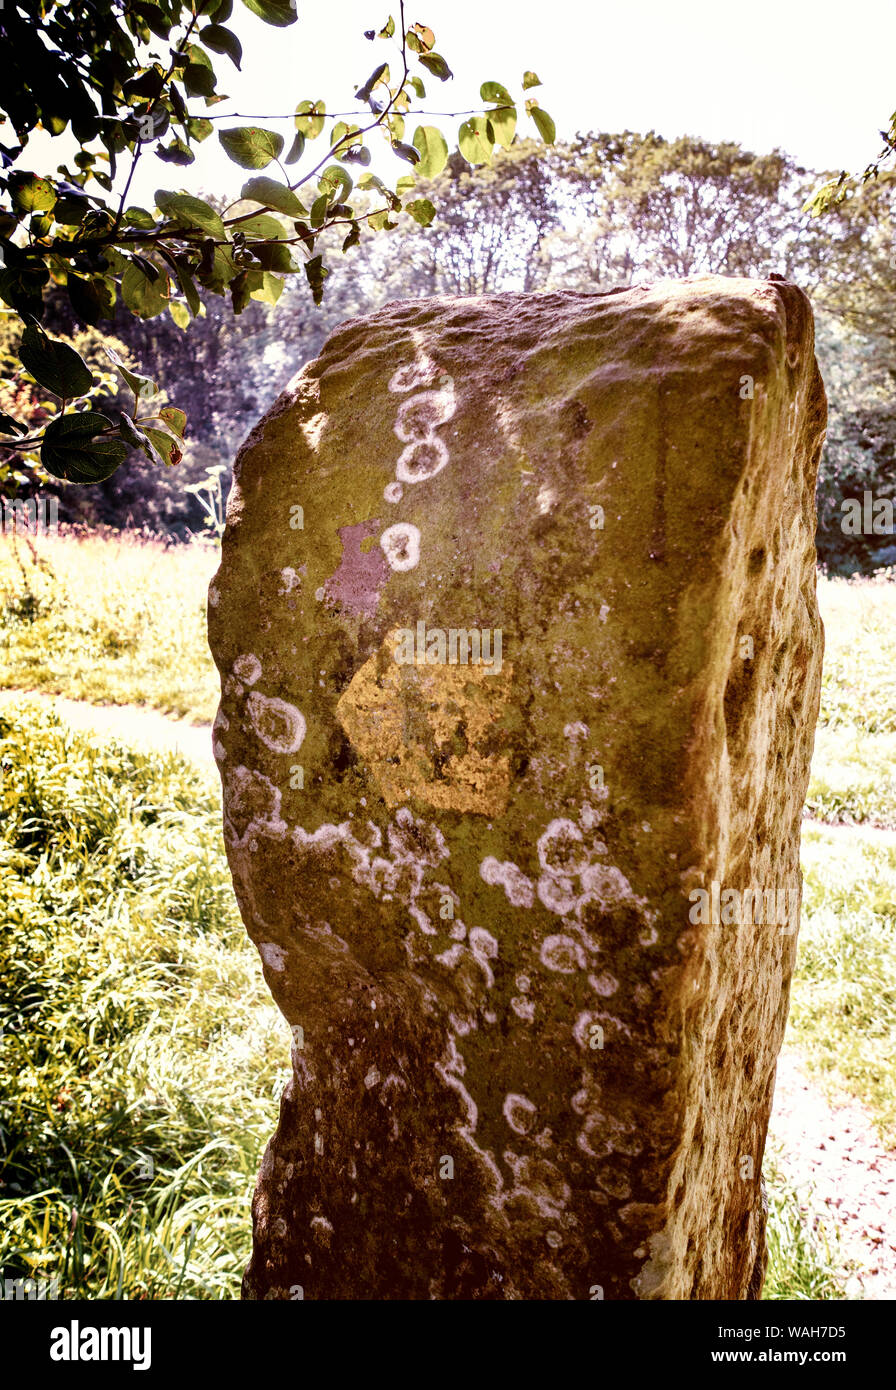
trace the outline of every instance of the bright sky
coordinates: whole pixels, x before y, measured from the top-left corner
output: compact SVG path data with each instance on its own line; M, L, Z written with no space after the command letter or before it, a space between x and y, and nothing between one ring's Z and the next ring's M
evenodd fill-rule
M811 167L859 170L879 153L880 136L896 103L892 57L896 44L896 9L891 0L754 0L742 5L719 0L550 0L418 0L405 16L434 28L437 47L457 75L444 85L415 66L426 82L429 111L456 111L479 104L478 87L483 80L501 81L518 95L523 69L534 68L544 83L534 94L555 119L559 139L581 130L655 130L669 137L684 134L735 140L761 153L780 146ZM228 26L238 33L245 50L241 74L224 55L214 55L219 90L233 98L211 112L241 112L256 119L291 112L300 99L324 97L330 110L352 110L351 93L394 48L388 41L366 42L362 30L382 27L395 0L332 0L324 4L298 0L299 21L287 30L268 27L237 2ZM145 158L133 183L131 201L147 203L157 186L236 195L247 174L230 163L214 135L198 148L196 163L186 169ZM39 168L37 142L20 165ZM434 119L450 137L460 121ZM61 140L53 144L53 165L62 158ZM288 120L278 126L289 142L292 125ZM202 99L191 103L201 115ZM531 121L520 126L533 135Z

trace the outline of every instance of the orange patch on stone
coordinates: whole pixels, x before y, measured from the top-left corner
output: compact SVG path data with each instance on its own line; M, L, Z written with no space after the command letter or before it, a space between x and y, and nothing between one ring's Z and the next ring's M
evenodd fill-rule
M337 704L336 715L390 809L413 799L437 809L496 816L506 808L510 789L510 761L500 750L507 743L507 732L499 727L510 698L513 666L507 662L494 674L484 665L436 664L401 664L395 660L397 633L390 633L380 649L358 670Z

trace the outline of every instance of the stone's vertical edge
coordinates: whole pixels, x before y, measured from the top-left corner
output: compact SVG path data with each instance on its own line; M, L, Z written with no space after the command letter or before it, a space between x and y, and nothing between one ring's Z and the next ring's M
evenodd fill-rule
M760 1297L765 1268L765 1202L761 1174L777 1057L783 1038L796 945L801 876L799 861L800 821L807 788L820 696L824 634L816 600L814 493L826 418L826 398L815 358L813 322L808 299L795 286L775 284L759 292L767 302L774 298L780 327L762 413L752 416L749 464L720 548L716 580L729 589L710 664L719 675L708 683L700 723L703 746L691 748L691 794L706 807L699 850L704 872L686 878L732 885L772 885L791 894L786 925L703 927L695 945L681 999L685 1063L681 1078L683 1108L690 1117L669 1183L669 1220L659 1254L644 1268L640 1291L655 1297L692 1299L721 1296ZM707 1232L702 1207L707 1190L725 1201L723 1219ZM742 656L744 638L752 639L755 656Z
M761 1193L737 1171L744 1149L759 1167L795 943L770 928L690 926L688 889L713 878L796 881L799 821L817 704L820 636L811 563L812 478L822 420L807 301L791 287L708 277L603 296L560 294L407 302L341 326L247 441L238 461L221 564L210 591L210 643L223 680L214 744L223 784L225 841L241 912L275 1000L294 1031L293 1072L255 1190L253 1256L243 1284L249 1298L749 1297L762 1262ZM456 629L503 656L488 669L439 664ZM419 657L399 665L394 642L402 630ZM735 654L744 635L755 640L750 665ZM744 373L757 385L749 403L737 394Z

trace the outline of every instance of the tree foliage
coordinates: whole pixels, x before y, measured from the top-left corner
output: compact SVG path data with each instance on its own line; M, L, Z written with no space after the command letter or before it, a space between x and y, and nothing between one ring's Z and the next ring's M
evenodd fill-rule
M814 216L819 216L836 207L850 197L859 189L878 178L883 173L893 174L894 170L893 158L896 153L896 111L889 118L888 129L880 131L883 146L876 159L869 163L861 175L852 174L842 169L838 175L828 176L822 184L816 188L806 203L806 207Z
M840 526L842 497L892 494L896 423L890 404L896 370L896 346L892 334L896 268L893 246L894 181L883 176L824 219L813 219L803 205L820 176L778 151L762 157L725 142L673 141L626 132L581 137L546 151L535 141L518 140L475 169L455 153L437 178L417 186L437 210L426 230L406 212L391 237L366 239L349 260L335 262L323 306L316 310L297 284L288 284L277 308L254 302L235 320L222 299L206 295L208 313L184 336L167 316L147 325L120 310L113 329L148 373L173 388L196 426L180 470L190 485L199 485L209 469L227 469L241 441L298 363L314 355L336 323L399 297L561 289L599 291L685 273L783 274L810 291L817 315L817 350L829 397L829 427L819 483L819 552L835 568L873 567L893 539L844 535ZM199 506L172 483L170 472L132 462L95 489L79 490L64 502L64 515L77 499L82 517L122 524L127 519L181 531L203 525ZM63 295L54 328L72 331Z
M386 52L354 93L355 115L331 114L319 98L297 102L290 148L279 132L260 126L219 124L218 59L240 68L242 53L238 37L228 26L234 0L19 0L0 10L0 39L17 60L6 68L2 104L9 142L0 146L4 172L0 180L0 297L26 324L20 370L59 400L58 413L36 434L11 414L0 419L6 450L68 482L100 481L112 474L133 446L155 464L179 461L183 432L158 410L147 378L136 379L133 407L114 420L90 409L91 373L44 327L47 301L61 291L76 322L94 326L113 319L118 305L142 321L167 314L181 330L202 315L208 295L226 297L238 316L254 301L277 305L289 276L303 277L316 305L321 302L337 235L343 254L358 246L369 231L394 231L403 211L424 227L436 216L432 200L419 194L418 180L437 178L450 156L446 138L413 105L426 97L426 82L446 82L453 74L428 25L405 22L404 0L381 28L365 35ZM148 154L175 168L194 162L196 145L214 135L232 161L247 173L239 201L224 208L176 189L159 188L151 209L128 203L135 167ZM473 165L485 165L515 138L518 104L506 86L490 80L481 85L482 108L461 125L458 145ZM79 152L53 174L19 168L34 130L74 135ZM242 0L248 9L269 25L286 28L297 22L295 0ZM403 172L391 182L370 171L371 138L383 139ZM534 97L526 95L524 111L543 140L554 140L553 122ZM525 73L523 93L540 85L534 72ZM120 172L125 182L120 196L113 193Z

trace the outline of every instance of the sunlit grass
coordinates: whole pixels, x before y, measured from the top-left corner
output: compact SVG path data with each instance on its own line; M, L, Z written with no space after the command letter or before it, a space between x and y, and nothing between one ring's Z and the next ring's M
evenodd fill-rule
M0 536L0 687L31 689L99 703L140 704L200 722L212 719L218 695L217 679L206 641L206 589L218 562L218 551L204 543L168 547L128 532L105 535Z
M794 978L788 1036L799 1047L811 1074L824 1082L831 1095L843 1090L865 1102L885 1141L896 1143L896 930L896 843L882 843L866 833L847 834L822 828L803 827L804 910L796 974Z
M808 813L815 819L833 823L864 824L895 828L896 824L896 732L874 734L849 723L818 725L807 805Z
M783 1175L779 1153L768 1148L763 1168L768 1208L766 1235L768 1254L768 1266L762 1294L763 1300L828 1300L845 1298L848 1273L833 1230L809 1209Z
M826 642L820 719L821 725L846 726L866 734L896 734L896 581L880 577L875 579L819 579L818 600L826 631Z
M239 919L221 841L217 796L203 776L175 757L149 758L114 745L98 749L33 709L25 717L8 710L0 718L0 892L6 908L0 951L0 1064L6 1079L0 1104L0 1269L5 1277L59 1277L61 1297L233 1299L249 1254L251 1231L249 1202L263 1147L275 1126L277 1103L288 1068L289 1032L267 993L259 963Z

